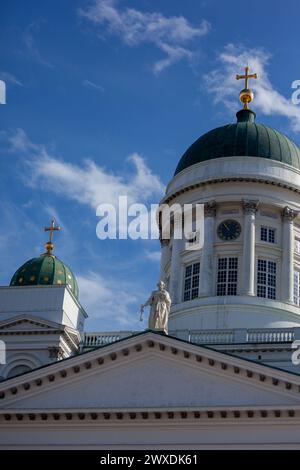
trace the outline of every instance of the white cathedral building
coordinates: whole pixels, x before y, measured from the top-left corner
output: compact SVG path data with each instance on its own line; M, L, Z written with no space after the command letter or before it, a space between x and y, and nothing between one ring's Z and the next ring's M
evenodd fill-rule
M0 287L0 339L6 343L7 364L0 365L0 449L300 449L300 366L292 358L296 342L300 339L300 149L295 143L277 130L256 122L256 114L247 107L253 96L247 85L249 73L246 69L246 86L240 96L245 108L237 113L237 121L209 131L193 143L181 158L160 204L204 204L204 245L199 249L187 250L186 240L161 238L161 262L160 279L165 282L172 301L167 334L155 330L115 332L84 332L84 322L87 315L80 303L76 278L68 267L53 254L52 236L54 224L49 228L51 235L44 254L28 261L15 272L9 286ZM197 243L197 232L189 244Z

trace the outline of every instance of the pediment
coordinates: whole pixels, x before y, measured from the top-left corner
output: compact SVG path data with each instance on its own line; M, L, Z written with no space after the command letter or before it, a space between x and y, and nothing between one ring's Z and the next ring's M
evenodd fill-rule
M28 315L20 315L15 317L8 319L0 321L0 332L8 332L6 333L17 331L30 331L53 330L53 329L57 330L61 330L64 328L56 322L52 322L48 320L44 320L43 318L35 317Z
M218 352L211 349L193 345L168 337L148 332L98 349L3 382L0 388L1 406L12 409L77 409L81 410L98 409L184 408L207 407L232 407L275 406L273 407L300 405L300 377Z

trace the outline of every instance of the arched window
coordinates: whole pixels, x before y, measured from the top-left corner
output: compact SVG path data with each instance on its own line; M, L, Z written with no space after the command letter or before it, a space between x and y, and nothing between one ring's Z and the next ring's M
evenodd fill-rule
M31 370L31 368L29 366L20 364L16 366L11 369L7 376L7 378L10 378L15 376L20 375L26 372Z

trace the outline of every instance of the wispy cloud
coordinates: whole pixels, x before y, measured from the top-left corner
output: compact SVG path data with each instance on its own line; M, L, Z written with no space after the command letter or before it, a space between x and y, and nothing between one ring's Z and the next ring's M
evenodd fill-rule
M90 272L86 274L77 276L80 294L83 304L90 316L90 320L101 319L102 323L102 329L112 328L117 329L126 328L131 329L135 327L141 328L138 319L137 305L140 305L146 296L142 294L135 284L122 279L111 278L108 276L103 276L94 272Z
M95 90L102 92L106 91L105 90L102 86L91 81L86 79L82 82L82 86L83 86L90 89Z
M242 83L235 80L235 74L244 71L245 65L248 65L252 71L258 74L258 80L251 80L251 88L253 88L255 95L255 100L252 107L266 115L277 115L286 117L289 121L292 130L296 131L300 131L300 107L292 104L290 96L287 98L277 91L275 86L270 81L267 70L271 56L266 50L259 48L253 48L247 49L241 46L236 46L229 43L218 56L220 67L212 71L204 77L208 90L214 94L214 99L216 103L221 102L232 111L236 108L238 94Z
M141 156L133 153L128 159L128 169L121 175L101 167L91 160L75 165L58 158L51 153L45 145L32 142L22 128L7 137L10 152L26 156L27 166L24 172L24 183L40 190L51 191L63 197L94 209L102 202L108 202L115 204L120 194L127 194L130 202L146 202L153 197L156 201L163 191L163 185L158 177L152 173ZM138 307L147 296L142 285L136 286L134 280L126 279L117 271L106 267L105 274L93 267L87 272L80 272L77 276L80 292L80 300L89 313L91 323L96 324L97 320L101 319L101 329L130 329L134 328L138 329L144 326L139 322ZM68 236L68 228L63 219L65 213L50 203L43 203L43 210L50 217L54 216L63 227L62 235L68 240L68 244L78 243L73 236ZM9 237L0 237L0 252L8 249ZM32 238L40 240L40 227ZM11 216L13 222L19 218ZM67 249L63 249L63 260ZM24 237L24 233L20 231L20 237ZM37 254L42 249L38 245ZM3 214L3 210L0 206L0 213ZM9 232L19 231L15 229Z
M11 84L19 86L23 86L22 82L14 75L8 72L2 71L0 71L0 79L1 79L7 83L11 83Z
M183 16L177 16L167 17L158 12L145 12L132 8L126 8L122 9L118 8L116 0L94 0L89 7L79 10L79 14L96 25L102 28L100 31L111 35L117 36L127 45L132 47L141 44L151 44L155 46L165 54L165 58L156 62L153 66L153 72L158 73L173 64L183 59L191 60L194 56L194 50L187 48L187 44L198 38L207 34L211 28L209 22L204 19L200 21L198 25L194 26Z
M159 250L155 251L146 250L145 253L145 255L147 259L156 263L160 261L161 256L161 252Z
M26 47L28 52L32 58L42 65L50 69L54 68L53 64L42 55L37 45L35 36L40 32L41 24L44 20L38 20L40 21L33 22L27 27L23 35L23 41Z
M0 259L1 257L0 274L1 284L7 284L12 276L15 269L28 259L33 257L34 254L38 255L42 250L43 246L38 244L40 237L41 230L28 215L23 206L16 204L7 198L4 201L3 197L0 203L0 216L3 229L0 234ZM31 241L30 243L24 243L24 240ZM36 244L34 240L38 242Z
M159 177L150 170L142 156L136 153L131 154L127 159L130 168L125 175L110 171L98 165L92 160L85 160L82 165L76 165L65 161L50 154L44 145L33 143L22 129L18 129L14 134L8 137L10 152L22 152L30 156L28 162L30 173L29 184L49 190L96 209L101 202L117 205L119 195L127 195L129 203L149 201L153 197L157 198L163 194L164 186Z

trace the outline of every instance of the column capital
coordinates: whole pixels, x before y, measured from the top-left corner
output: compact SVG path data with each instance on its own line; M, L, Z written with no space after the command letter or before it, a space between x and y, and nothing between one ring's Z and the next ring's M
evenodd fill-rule
M204 205L204 216L207 217L215 217L216 215L216 210L217 206L216 201L209 201L211 202L206 202Z
M63 359L63 351L60 347L54 346L55 347L50 347L48 348L49 354L49 358L54 359L52 358L59 360L59 359Z
M258 208L259 202L258 200L243 200L242 202L244 215L245 214L255 214Z
M282 210L282 219L284 220L293 221L298 214L299 212L294 210L287 206Z
M161 247L164 247L169 245L170 241L170 239L164 239L160 238L160 243Z

